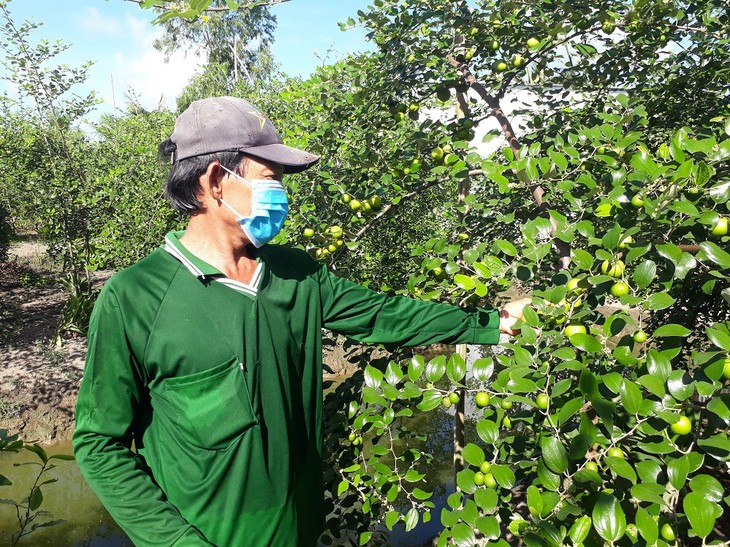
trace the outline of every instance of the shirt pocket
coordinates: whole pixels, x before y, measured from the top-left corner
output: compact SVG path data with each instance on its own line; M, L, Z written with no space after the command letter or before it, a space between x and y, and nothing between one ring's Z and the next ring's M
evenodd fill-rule
M226 449L236 439L257 422L254 414L242 364L235 356L229 361L202 372L180 377L169 378L164 381L163 397L167 403L172 419L183 438L197 448L216 450Z

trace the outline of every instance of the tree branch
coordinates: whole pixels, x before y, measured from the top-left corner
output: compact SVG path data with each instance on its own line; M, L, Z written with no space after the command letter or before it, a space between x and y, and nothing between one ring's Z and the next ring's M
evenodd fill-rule
M351 241L357 241L367 232L396 205L392 203L389 203L383 207L381 211L367 222L355 235ZM420 194L427 189L447 181L447 179L437 179L421 185L400 197L399 204L406 200L412 199ZM344 248L340 248L333 256L331 265L335 265L339 256L344 252ZM469 171L469 176L484 174L483 170L479 169Z
M457 60L453 56L448 56L449 63L455 68L461 72L463 78L468 84L491 109L491 113L497 120L515 156L519 156L520 145L510 121L502 109L499 99L489 94L484 85L479 82L466 64ZM552 226L552 235L555 236L557 229L557 224L548 214L548 205L543 199L545 191L539 184L535 183L531 185L531 191L540 212L548 216ZM560 269L566 269L570 263L570 245L554 237L552 241L558 252Z
M250 0L250 1L239 6L236 11L250 9L259 6L264 6L275 5L291 1L289 0ZM201 13L208 12L220 12L235 11L226 6L211 6L201 11ZM174 11L178 8L169 7L161 5L157 5L156 8L166 12ZM124 0L130 2L135 3L141 6L144 4L145 0Z

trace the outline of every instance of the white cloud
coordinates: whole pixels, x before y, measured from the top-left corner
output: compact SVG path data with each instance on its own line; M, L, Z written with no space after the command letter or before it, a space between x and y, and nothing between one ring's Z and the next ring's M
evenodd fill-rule
M101 96L110 111L115 103L117 108L124 108L127 102L127 95L136 98L144 108L152 109L161 105L174 108L176 98L204 60L200 56L174 52L166 63L164 54L154 49L153 42L162 32L161 28L151 26L148 21L126 14L123 27L124 33L121 49L114 52L109 68L113 78L114 92L112 96L111 81L104 87L108 91Z
M108 38L122 35L122 26L118 18L104 16L94 7L87 7L84 15L80 22L82 28L84 32L102 35Z

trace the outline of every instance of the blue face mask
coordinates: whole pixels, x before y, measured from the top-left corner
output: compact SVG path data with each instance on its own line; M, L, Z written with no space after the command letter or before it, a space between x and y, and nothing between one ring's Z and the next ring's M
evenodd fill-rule
M256 179L252 180L246 179L221 166L228 173L248 186L252 189L252 196L251 215L243 216L221 198L220 201L237 216L237 221L251 242L256 248L260 248L272 239L281 231L288 213L288 200L286 192L280 181L265 179Z

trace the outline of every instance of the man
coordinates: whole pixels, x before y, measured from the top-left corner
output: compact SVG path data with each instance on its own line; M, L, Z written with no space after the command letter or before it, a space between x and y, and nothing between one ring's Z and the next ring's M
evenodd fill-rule
M420 345L436 342L496 344L500 331L510 333L524 303L502 310L467 312L454 307L402 298L389 298L335 276L303 252L266 244L280 231L289 203L281 181L283 174L302 171L317 162L317 156L285 146L270 121L256 107L238 98L222 97L195 101L177 120L173 134L160 148L173 156L173 166L165 190L174 207L190 215L186 232L168 234L164 245L132 267L114 276L103 288L92 316L86 367L78 398L74 447L80 469L116 521L137 545L314 546L323 526L321 327L325 327L363 342Z

